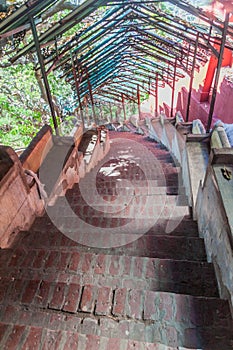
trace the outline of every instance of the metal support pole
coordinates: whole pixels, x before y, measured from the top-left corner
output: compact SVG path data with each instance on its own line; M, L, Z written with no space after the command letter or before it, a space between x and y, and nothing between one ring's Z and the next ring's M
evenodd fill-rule
M86 98L85 112L86 116L86 118L88 125L90 124L89 111L88 106L88 102Z
M95 124L98 125L95 111L94 102L92 91L92 87L90 81L88 71L86 66L85 69L87 80L89 92L91 103L92 109L92 113Z
M226 37L228 28L229 18L229 13L226 13L223 30L221 43L220 50L218 58L218 62L216 71L214 84L212 96L211 100L210 105L208 120L206 132L209 133L212 121L216 97L218 84L219 80L223 57L225 44L226 42Z
M126 112L125 107L124 94L122 93L121 92L122 104L124 116L124 121L126 121Z
M78 99L80 111L81 119L82 119L83 127L85 127L84 121L83 110L83 109L80 96L79 89L79 84L77 75L74 63L73 57L71 56L72 65L72 69L75 83L76 91Z
M99 109L100 119L102 122L103 118L103 115L102 104L99 104Z
M155 83L155 117L157 117L158 113L158 72L156 72Z
M175 80L176 76L177 62L177 58L175 58L175 62L174 73L173 77L172 92L171 107L170 117L172 118L173 116L173 109L174 103L175 87Z
M113 120L112 107L110 102L109 104L110 113L110 117L111 123Z
M197 35L195 45L194 55L192 65L192 67L190 79L189 90L187 103L186 112L186 122L188 122L189 118L190 104L191 100L191 96L193 83L195 67L196 58L198 46L199 37L199 33L197 33Z
M140 88L138 83L137 88L137 97L138 107L139 117L139 121L141 118L141 113L140 98Z
M54 108L54 103L53 105L52 97L48 81L47 76L45 69L43 57L41 53L41 51L39 41L37 32L36 27L34 20L32 16L29 17L32 32L35 44L37 54L39 62L43 80L49 105L53 121L53 123L56 135L59 135L58 125Z

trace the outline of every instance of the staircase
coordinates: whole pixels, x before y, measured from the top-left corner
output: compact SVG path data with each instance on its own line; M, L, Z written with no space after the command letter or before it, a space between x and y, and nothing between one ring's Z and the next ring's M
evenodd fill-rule
M190 217L179 169L166 149L146 137L128 132L110 132L112 143L110 152L100 168L91 172L63 198L59 198L55 207L51 207L43 217L37 218L29 232L21 232L11 248L0 250L0 349L53 349L108 350L153 349L157 350L190 349L227 350L233 349L233 324L227 302L219 298L213 266L207 262L203 240L198 237L197 225Z

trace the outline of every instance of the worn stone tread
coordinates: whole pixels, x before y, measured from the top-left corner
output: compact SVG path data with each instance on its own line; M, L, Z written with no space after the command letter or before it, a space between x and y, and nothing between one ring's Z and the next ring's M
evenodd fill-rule
M198 235L197 223L190 218L188 206L183 206L185 198L180 166L171 156L166 148L144 136L128 133L111 132L111 139L120 137L122 142L110 151L108 160L103 164L104 171L98 171L93 181L92 172L87 173L80 183L66 193L66 198L75 214L79 214L81 219L95 228L95 233L90 240L93 245L88 246L86 231L82 225L76 225L64 204L64 198L57 198L57 217L61 226L52 223L48 214L36 219L30 230L19 234L10 249L0 250L0 349L38 349L43 350L48 349L129 350L133 349L178 350L233 350L233 326L228 302L219 298L213 265L207 262L203 241ZM141 153L138 149L139 144L144 146L152 153L144 156L144 161L141 167L135 161L135 157L127 152L127 137L132 141L139 158ZM126 238L131 235L135 238L126 245L123 236L110 237L111 228L122 227L133 219L132 230L124 232ZM79 244L67 236L71 229L80 236ZM143 216L138 218L130 209L138 207L140 211L135 214L143 212ZM124 208L116 206L117 195L120 195ZM86 192L86 198L82 197L81 184ZM67 229L62 234L58 228L63 226ZM150 165L153 157L157 158L155 165ZM162 209L155 221L150 221ZM115 176L111 176L114 166L116 170ZM118 209L113 212L106 214L109 209ZM125 202L129 195L132 201ZM105 202L97 203L101 197ZM146 205L149 194L151 201ZM150 192L147 187L149 182ZM101 234L105 230L105 236Z
M67 346L71 350L110 350L108 349L117 350L195 350L190 348L166 346L160 343L152 343L128 339L110 338L107 337L89 334L82 334L77 332L66 330L68 331L58 331L47 328L28 326L22 326L20 337L17 333L17 328L15 328L10 324L4 323L0 323L0 328L1 332L0 339L0 346L3 348L8 347L9 341L13 344L17 341L16 348L17 344L23 348L21 349L52 349L67 350Z
M114 289L87 284L83 286L58 282L52 282L48 283L40 281L28 281L19 295L16 290L15 297L21 298L14 303L13 300L1 305L1 323L13 323L15 327L21 328L27 326L49 328L54 331L74 331L78 333L127 339L154 343L158 342L168 346L181 346L195 348L230 350L233 343L233 322L230 315L229 305L226 301L215 298L198 297L164 292L157 292L123 288ZM21 283L15 280L15 285Z
M146 290L163 291L204 296L218 296L218 291L213 266L207 262L164 259L143 257L138 256L101 254L92 252L49 250L51 251L40 249L30 250L18 249L11 252L10 257L6 256L5 262L0 266L0 275L3 282L3 278L15 280L19 278L36 280L37 279L43 279L50 281L56 276L56 281L66 282L77 281L82 284L87 283L95 284L99 286L139 288L140 287Z

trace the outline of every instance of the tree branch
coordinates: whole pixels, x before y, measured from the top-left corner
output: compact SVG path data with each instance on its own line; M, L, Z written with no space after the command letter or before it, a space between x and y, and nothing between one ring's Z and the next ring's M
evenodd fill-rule
M47 18L52 16L58 12L65 10L73 10L77 8L77 5L74 4L68 1L64 0L60 0L57 4L52 7L42 15L42 20L48 19Z

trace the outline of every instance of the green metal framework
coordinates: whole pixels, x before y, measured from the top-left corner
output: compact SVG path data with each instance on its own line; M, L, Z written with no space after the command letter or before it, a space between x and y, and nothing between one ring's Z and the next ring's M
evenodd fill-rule
M192 0L147 1L131 0L88 0L81 1L78 7L44 33L38 33L38 43L35 35L33 40L19 49L9 60L13 63L28 53L43 50L43 60L39 60L38 69L44 70L45 74L55 70L61 71L61 77L65 78L72 86L77 95L77 102L81 110L84 100L93 106L95 100L104 103L122 103L125 99L138 102L138 90L148 93L157 86L165 82L174 88L176 80L186 74L192 79L195 69L199 69L200 65L207 60L209 54L214 53L219 60L222 54L213 46L218 42L220 46L224 38L224 47L233 49L233 26L222 18L211 15L201 7L194 6ZM32 29L32 20L35 25L41 21L42 14L57 2L48 0L36 1L31 0L0 23L0 38L11 36L18 33ZM90 19L91 25L82 28L68 41L64 43L64 35L69 30L86 19ZM103 14L100 19L95 15L98 8L103 8ZM192 21L185 20L187 14L192 17Z

